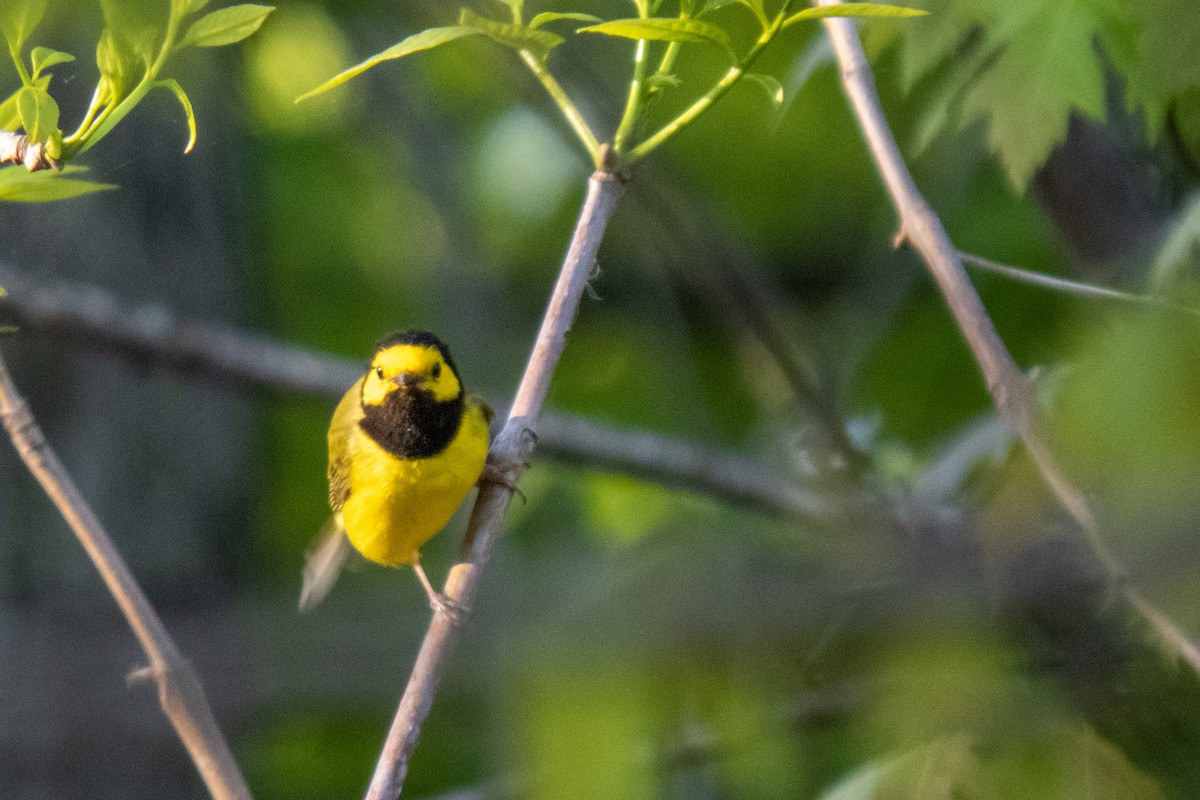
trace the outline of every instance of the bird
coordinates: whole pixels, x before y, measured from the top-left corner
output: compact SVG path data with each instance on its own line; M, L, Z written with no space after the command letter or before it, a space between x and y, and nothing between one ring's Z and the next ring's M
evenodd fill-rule
M444 598L435 591L420 564L419 549L443 528L484 473L489 446L490 407L478 397L466 393L448 347L435 334L422 330L409 330L388 335L376 346L366 371L346 393L334 411L328 433L328 463L329 503L333 513L306 556L299 608L306 611L321 601L332 588L353 547L369 561L392 567L411 565L435 609L447 606Z

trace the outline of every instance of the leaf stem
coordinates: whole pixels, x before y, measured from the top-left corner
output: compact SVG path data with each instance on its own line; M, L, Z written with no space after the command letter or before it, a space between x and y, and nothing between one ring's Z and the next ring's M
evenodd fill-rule
M519 52L522 59L538 79L555 102L566 119L587 150L596 168L602 167L602 146L567 93L542 62L530 51L522 49Z
M613 140L613 150L618 156L623 152L625 142L630 135L639 119L647 61L648 42L644 39L638 39L634 59L634 70L624 111Z
M740 80L781 28L791 5L788 1L738 64L730 68L726 73L708 92L651 136L640 143L630 151L624 160L625 164L630 164L644 157L655 150L702 114Z
M20 78L24 86L32 86L33 82L32 78L22 62L20 51L10 43L9 48L10 56L14 64Z

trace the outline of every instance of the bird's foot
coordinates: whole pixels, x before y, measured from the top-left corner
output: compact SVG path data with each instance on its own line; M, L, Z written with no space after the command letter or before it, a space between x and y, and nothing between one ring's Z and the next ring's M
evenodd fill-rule
M508 476L509 470L489 461L485 465L481 475L477 482L480 487L486 483L493 483L504 487L521 499L523 503L527 502L526 496Z

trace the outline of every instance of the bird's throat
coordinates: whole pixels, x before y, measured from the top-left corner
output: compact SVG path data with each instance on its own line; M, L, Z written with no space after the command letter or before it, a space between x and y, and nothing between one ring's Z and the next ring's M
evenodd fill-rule
M402 389L390 393L381 405L363 405L364 417L359 423L362 430L383 449L397 457L409 459L429 458L442 452L450 443L460 427L464 406L462 394L452 400L437 402L424 390Z

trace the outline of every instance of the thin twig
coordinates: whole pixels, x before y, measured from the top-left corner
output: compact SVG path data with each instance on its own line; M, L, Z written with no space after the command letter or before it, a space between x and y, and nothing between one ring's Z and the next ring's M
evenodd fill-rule
M966 264L978 267L1024 283L1083 298L1106 300L1135 304L1200 317L1200 309L1171 302L1157 296L1131 293L1045 274L1005 264L970 253L958 251L959 258Z
M338 398L361 375L361 362L305 349L253 333L181 318L164 306L123 303L106 290L91 285L36 280L0 264L0 283L9 293L0 303L8 318L22 327L59 334L86 345L109 348L124 356L244 385ZM838 492L803 488L794 479L752 458L640 430L616 428L568 414L544 412L539 427L539 452L552 459L594 469L607 469L765 512L821 521L839 513L844 504Z
M585 201L567 253L507 419L488 456L492 469L504 480L485 483L478 496L457 563L451 569L443 591L452 606L441 606L434 614L384 746L366 796L367 800L391 800L399 796L423 722L430 710L458 622L470 610L482 569L488 560L515 489L514 484L526 468L537 439L537 424L555 367L565 347L566 335L573 321L608 222L625 188L622 177L602 168L591 176Z
M871 72L852 20L841 18L823 19L839 64L841 79L871 153L900 218L899 241L907 241L922 257L939 287L983 375L1000 417L1013 427L1041 475L1064 509L1075 519L1111 580L1122 589L1152 627L1186 659L1193 670L1200 672L1200 651L1169 619L1129 586L1124 569L1103 539L1087 501L1060 470L1042 432L1042 422L1030 385L1008 352L967 275L961 261L940 220L916 186L883 113ZM842 0L814 0L817 6L837 6Z
M0 356L0 415L16 449L77 536L128 621L151 664L134 675L152 677L157 683L160 704L188 751L214 800L250 800L251 794L216 723L199 680L188 661L181 654L100 523L55 454L12 381L2 356Z

